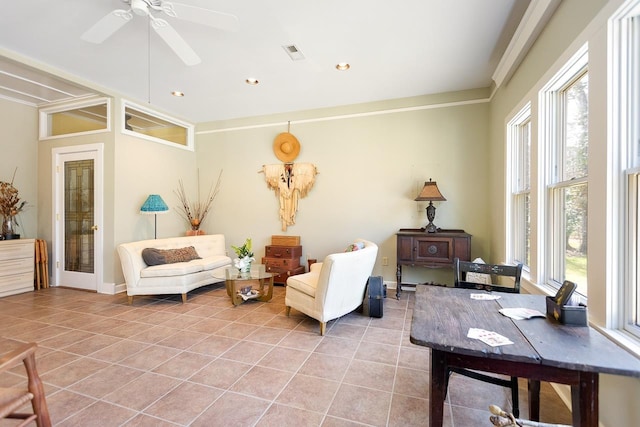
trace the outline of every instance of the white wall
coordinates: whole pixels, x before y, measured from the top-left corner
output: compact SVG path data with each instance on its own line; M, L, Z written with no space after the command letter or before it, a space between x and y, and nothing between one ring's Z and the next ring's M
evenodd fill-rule
M397 100L386 105L374 104L317 111L292 113L284 121L282 116L250 119L234 122L200 124L196 150L203 186L215 181L220 169L224 170L221 190L215 202L213 214L203 227L208 232L223 232L227 237L227 245L239 245L247 236L253 239L256 256L261 257L273 234L300 235L303 248L303 263L309 257L320 259L332 252L344 250L349 242L360 236L375 242L381 247L374 272L395 283L396 240L395 234L399 228L418 228L426 225L426 203L413 201L426 180L434 179L448 201L437 203L436 225L445 228L461 228L472 234L472 251L474 256L486 256L489 250L488 217L490 208L486 202L488 170L487 140L488 102L447 106L433 103L436 97L421 99L423 106L411 111L397 111ZM267 187L264 175L259 172L264 164L282 163L274 156L273 141L278 134L287 130L287 121L291 121L290 131L300 140L301 150L296 162L313 163L319 171L314 187L306 197L300 200L296 223L283 232L278 215L279 206L275 193ZM429 281L452 282L451 270L418 269L406 273L407 281ZM451 94L444 99L458 99L460 94ZM388 257L388 266L382 266L382 257ZM447 102L439 95L436 102ZM403 103L416 103L414 98Z
M38 238L37 219L38 208L37 193L38 189L37 182L37 112L35 108L9 101L0 98L0 129L2 129L2 137L0 137L0 181L11 182L15 171L14 187L18 190L20 199L27 202L25 209L18 216L19 227L16 229L22 238Z

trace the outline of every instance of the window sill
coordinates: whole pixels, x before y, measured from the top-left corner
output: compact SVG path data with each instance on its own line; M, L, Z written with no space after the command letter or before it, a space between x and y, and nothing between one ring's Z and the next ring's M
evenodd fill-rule
M621 330L605 328L594 324L590 322L589 325L610 339L614 342L634 355L640 358L640 340L626 332ZM529 294L551 296L555 295L556 290L549 286L545 286L532 283L529 279L529 277L522 276L521 283L522 289Z

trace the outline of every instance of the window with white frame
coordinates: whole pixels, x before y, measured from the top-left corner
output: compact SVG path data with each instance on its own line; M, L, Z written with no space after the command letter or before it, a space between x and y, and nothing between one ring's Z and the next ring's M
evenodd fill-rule
M567 279L578 284L578 293L587 296L587 243L588 147L589 143L588 126L588 58L587 49L585 45L542 90L540 94L540 103L541 135L544 139L545 155L544 163L545 213L545 241L542 246L544 253L546 283L555 288L559 287Z
M613 242L615 271L612 304L608 307L610 318L615 322L614 326L633 335L636 339L640 339L640 123L638 117L640 113L640 0L629 0L611 18L609 29L610 33L611 77L609 82L610 94L610 110L618 114L611 115L610 140L613 155L612 180L613 217L617 226L611 230Z
M190 124L152 110L150 108L135 104L126 100L122 100L122 133L127 134L171 146L194 151L194 126Z
M507 139L510 152L508 167L510 201L508 219L508 233L509 261L515 263L522 263L525 269L529 268L531 260L531 224L530 167L531 143L531 106L529 102L523 109L519 111L507 125Z

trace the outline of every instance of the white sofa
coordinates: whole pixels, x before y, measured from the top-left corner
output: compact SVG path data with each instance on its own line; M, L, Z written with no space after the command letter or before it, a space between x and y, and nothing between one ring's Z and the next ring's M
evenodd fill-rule
M291 307L319 321L320 325L320 334L324 335L327 322L352 312L362 304L367 282L373 271L378 251L378 247L375 243L361 239L356 239L355 243L360 242L365 246L359 250L331 254L326 257L323 262L312 264L308 273L288 277L285 298L286 312L289 316Z
M125 280L129 304L133 303L133 296L138 295L181 294L183 303L187 301L187 293L195 288L225 280L214 277L215 270L223 271L225 267L232 265L231 258L226 255L225 236L221 234L216 234L147 240L121 244L117 248ZM142 252L145 248L166 249L176 249L193 246L200 258L192 261L149 266L143 260ZM215 275L219 277L225 277L223 273Z

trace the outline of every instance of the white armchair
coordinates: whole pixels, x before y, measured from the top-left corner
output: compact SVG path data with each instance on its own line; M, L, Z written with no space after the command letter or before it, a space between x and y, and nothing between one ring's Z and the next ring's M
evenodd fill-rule
M287 279L285 301L287 317L293 308L319 321L320 325L320 334L324 336L327 322L349 313L359 307L363 301L367 280L371 276L378 252L378 247L375 243L357 238L355 242L363 242L364 248L354 251L330 254L320 263L312 264L308 273L292 276Z

